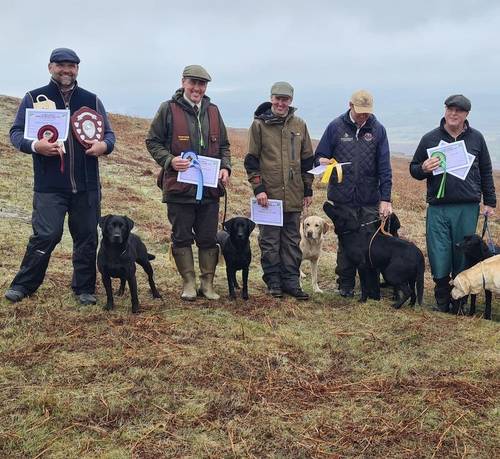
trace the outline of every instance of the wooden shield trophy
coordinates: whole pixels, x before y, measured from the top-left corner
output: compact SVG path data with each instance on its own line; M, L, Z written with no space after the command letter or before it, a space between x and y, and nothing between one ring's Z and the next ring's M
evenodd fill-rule
M93 140L102 141L104 138L104 121L102 116L94 110L88 107L82 107L71 116L71 124L73 133L75 137L86 150L93 144L88 142Z

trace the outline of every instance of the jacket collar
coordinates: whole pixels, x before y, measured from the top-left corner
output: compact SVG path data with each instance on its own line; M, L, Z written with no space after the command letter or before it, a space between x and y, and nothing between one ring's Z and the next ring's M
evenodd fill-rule
M258 106L254 114L254 118L262 120L267 124L283 124L294 115L296 108L291 106L289 107L288 114L284 117L280 117L274 114L271 109L272 105L271 102L264 102Z

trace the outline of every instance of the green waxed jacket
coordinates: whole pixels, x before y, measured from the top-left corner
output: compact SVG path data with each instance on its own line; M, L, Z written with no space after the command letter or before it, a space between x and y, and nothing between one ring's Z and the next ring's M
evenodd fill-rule
M170 103L174 101L178 103L186 113L191 141L192 148L197 154L206 155L207 146L209 145L209 118L207 110L209 105L211 105L210 98L204 96L202 100L200 114L201 128L204 141L200 146L200 135L197 123L197 119L192 107L183 97L183 89L179 89L175 93L170 101L166 101L161 104L151 124L146 140L146 146L153 159L161 166L165 169L169 167L171 161L174 156L170 150L172 135L172 112L170 108ZM221 169L226 169L231 173L231 165L230 146L225 125L219 112L220 140L219 157L221 160ZM165 191L162 198L164 202L170 201L174 202L195 203L195 190L193 186L192 192L186 195L169 196ZM204 196L203 201L207 200Z
M254 119L249 132L249 150L245 160L245 167L249 181L253 188L255 194L265 191L269 199L281 199L283 203L285 212L300 212L303 208L303 197L312 196L312 189L313 175L306 172L313 167L313 151L310 136L305 122L294 114L296 108L290 107L287 117L278 117L271 112L271 103L267 102L260 105L256 110Z

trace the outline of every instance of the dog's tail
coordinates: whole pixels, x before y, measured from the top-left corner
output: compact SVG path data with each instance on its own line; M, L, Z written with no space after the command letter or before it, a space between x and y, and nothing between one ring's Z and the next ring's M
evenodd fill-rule
M147 253L148 260L154 260L156 258L155 255L153 255L149 253Z
M425 260L422 253L422 258L417 269L416 286L417 301L420 306L421 306L423 301L424 283L425 261Z

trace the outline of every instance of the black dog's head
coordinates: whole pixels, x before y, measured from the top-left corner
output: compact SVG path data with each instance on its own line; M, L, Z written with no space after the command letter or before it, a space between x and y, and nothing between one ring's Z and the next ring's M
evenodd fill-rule
M474 261L478 262L483 260L492 255L488 247L488 246L482 238L476 234L465 236L463 240L455 245L456 247L463 252L466 257Z
M224 229L230 236L231 241L235 244L240 244L244 243L248 241L251 233L255 227L255 223L251 220L247 218L243 217L234 217L224 223Z
M107 215L99 219L99 226L101 227L104 240L111 244L118 244L120 245L126 242L133 227L134 223L131 219L125 216L111 215Z
M356 216L353 212L346 208L340 208L331 204L330 202L324 202L323 209L326 214L332 221L334 225L335 234L340 235L350 233L358 232L360 229L360 225Z
M384 226L384 230L388 232L393 236L395 237L399 237L398 235L398 231L401 227L401 225L399 219L395 213L391 213L389 217L387 219Z

